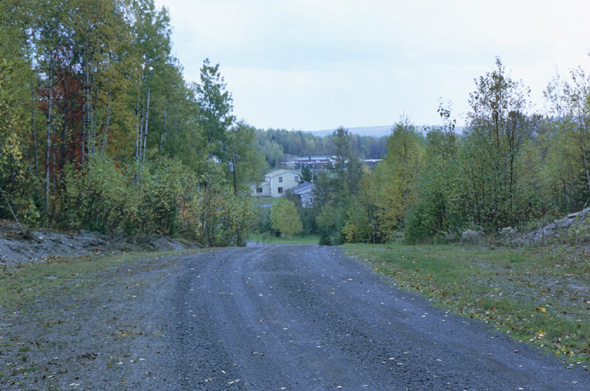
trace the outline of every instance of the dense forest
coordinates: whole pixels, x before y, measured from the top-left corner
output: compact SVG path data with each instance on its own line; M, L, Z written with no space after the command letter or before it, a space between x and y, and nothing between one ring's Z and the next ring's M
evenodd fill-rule
M337 158L333 168L315 176L315 208L295 208L302 222L301 231L320 233L322 243L452 240L466 228L493 234L506 227L525 229L550 218L586 207L590 199L590 79L580 67L549 82L545 93L552 110L548 113L530 113L529 89L520 81L512 80L499 58L491 71L475 80L474 90L467 98L471 108L464 131L457 133L450 106L438 108L444 125L420 130L404 117L393 125L390 137L379 139L352 135L342 128L323 138L307 133L272 129L261 130L235 119L232 98L218 65L204 59L198 84L184 81L182 65L171 54L171 23L166 9L157 10L152 0L4 0L0 12L0 213L1 219L16 219L27 227L48 226L65 229L86 229L137 234L154 233L183 236L207 245L244 244L245 234L256 228L272 230L270 219L261 219L250 195L251 184L262 179L263 172L278 167L286 156L329 155ZM384 158L375 170L365 169L359 159Z
M187 83L182 77L182 67L171 54L171 25L166 9L157 10L152 0L99 0L90 2L81 0L5 0L0 9L0 187L4 193L0 209L0 218L16 218L26 226L46 225L68 229L82 228L105 231L120 231L130 234L156 233L185 236L205 244L218 245L241 243L253 220L249 186L266 168L257 143L255 129L234 119L232 98L217 65L204 60L199 83Z

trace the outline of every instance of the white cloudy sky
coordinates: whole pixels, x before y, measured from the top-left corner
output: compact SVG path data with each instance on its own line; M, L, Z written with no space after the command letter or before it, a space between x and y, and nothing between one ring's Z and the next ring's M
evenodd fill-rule
M531 98L538 111L544 111L543 90L556 72L563 75L576 65L590 70L590 0L580 0L236 0L155 0L156 5L168 7L173 28L173 54L181 60L186 81L198 81L200 68L205 57L218 64L234 100L234 112L237 117L258 128L276 128L310 130L334 129L339 126L349 127L392 125L406 114L416 125L440 123L436 112L440 101L452 103L454 114L461 124L468 109L468 96L475 88L474 79L494 69L496 56L500 57L513 79L520 79L532 89Z

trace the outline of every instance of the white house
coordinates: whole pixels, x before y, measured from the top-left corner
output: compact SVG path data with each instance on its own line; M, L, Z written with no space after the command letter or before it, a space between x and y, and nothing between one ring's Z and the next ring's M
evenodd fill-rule
M291 189L299 185L300 177L301 179L300 173L290 170L278 170L265 175L265 181L256 187L253 188L253 196L281 197L285 194L287 190Z

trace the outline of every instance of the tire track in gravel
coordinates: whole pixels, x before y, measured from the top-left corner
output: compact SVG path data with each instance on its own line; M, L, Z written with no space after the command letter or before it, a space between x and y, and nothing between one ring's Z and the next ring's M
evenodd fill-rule
M555 359L494 333L480 323L453 316L432 307L422 298L395 288L391 280L378 275L361 261L345 256L341 249L316 246L291 246L285 245L221 250L187 257L175 281L171 299L173 322L168 334L171 352L167 357L174 357L174 376L183 390L365 390L590 390L590 376L580 368L566 369Z

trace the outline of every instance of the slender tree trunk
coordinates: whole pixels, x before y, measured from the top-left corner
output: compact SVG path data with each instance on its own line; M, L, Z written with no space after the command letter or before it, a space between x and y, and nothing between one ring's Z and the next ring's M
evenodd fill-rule
M587 184L590 192L590 170L587 153L585 146L582 143L583 161L584 166L587 182Z
M97 137L97 133L95 124L94 111L93 96L97 95L95 90L94 93L90 87L90 73L88 73L87 78L88 83L89 87L88 89L89 93L89 98L88 102L89 108L88 107L89 117L89 121L90 127L89 125L90 135L89 139L88 150L90 155L95 154L96 150Z
M574 137L578 139L579 147L582 153L582 162L585 173L587 185L590 192L590 164L588 156L587 146L588 134L587 127L584 121L583 115L579 113L578 118L577 128L578 134L576 134L576 130L574 128L573 133ZM582 109L578 111L583 111Z
M33 142L34 157L35 169L35 174L38 175L38 148L36 128L36 111L35 96L34 85L35 84L31 83L31 108L32 120Z
M135 154L136 167L137 171L135 174L135 182L140 183L141 178L139 168L139 164L141 156L141 143L143 128L142 129L143 123L143 107L140 108L140 91L138 90L136 105L136 118L137 116L136 126Z
M138 161L143 161L142 156L143 158L143 139L145 123L144 119L145 117L145 100L143 100L141 105L140 112L140 126L138 138L139 147L138 156Z
M232 151L232 167L233 179L234 195L237 196L237 189L236 170L236 166L235 155Z
M148 84L147 98L146 115L144 131L142 161L145 161L145 157L147 145L148 126L149 122L149 115L150 95L150 88Z
M516 148L515 135L516 130L515 128L510 131L509 140L509 163L508 194L509 199L508 210L508 221L511 225L515 220L513 215L514 201L514 195L515 173L515 161L517 152Z
M51 133L52 111L52 101L53 65L53 58L50 61L49 83L48 96L48 104L47 125L46 146L47 144L46 153L46 175L45 198L45 204L47 212L49 212L50 175L51 143Z
M565 179L563 179L562 178L561 183L563 186L563 200L565 204L565 211L569 213L570 211L570 197L567 191L567 184L565 183Z
M203 232L203 236L207 238L207 241L209 241L208 228L207 220L208 218L207 211L208 213L207 206L209 201L206 193L204 196L204 198L205 202L203 214L203 227L202 225Z
M20 229L24 237L26 234L26 233L19 221L14 211L13 210L8 198L1 187L0 186L0 191L2 194L11 213L16 222Z
M162 127L161 131L159 147L158 151L161 152L163 141L165 131L165 127L167 114L168 102L168 98L166 98L163 119Z
M110 124L111 111L110 104L110 93L109 95L109 101L107 105L107 117L105 129L104 140L102 149L104 154L107 150L108 136L108 135Z
M57 177L56 173L57 163L57 148L53 145L56 141L52 141L51 156L51 165L53 173L52 177L54 193L56 188L57 190ZM52 126L52 133L57 133L57 131L53 129L53 124Z
M66 163L67 147L67 143L66 139L67 135L67 123L64 119L64 121L62 121L62 130L60 150L59 166L60 170L64 168Z
M139 142L141 133L141 125L142 119L140 113L140 109L139 102L140 100L139 91L137 95L136 106L136 119L137 117L136 126L135 148L135 157L136 161L139 161L140 153L140 146Z
M481 212L479 202L479 193L480 189L478 189L478 181L474 171L472 169L471 177L473 178L471 183L473 194L474 200L474 210L472 211L467 211L468 214L471 214L475 216L477 220L481 220ZM483 190L482 188L482 192L483 194Z
M82 118L82 133L80 142L81 158L81 164L84 165L85 163L85 153L86 141L88 130L88 120L89 116L88 109L88 86L87 82L88 64L88 43L85 39L83 50L83 95Z

